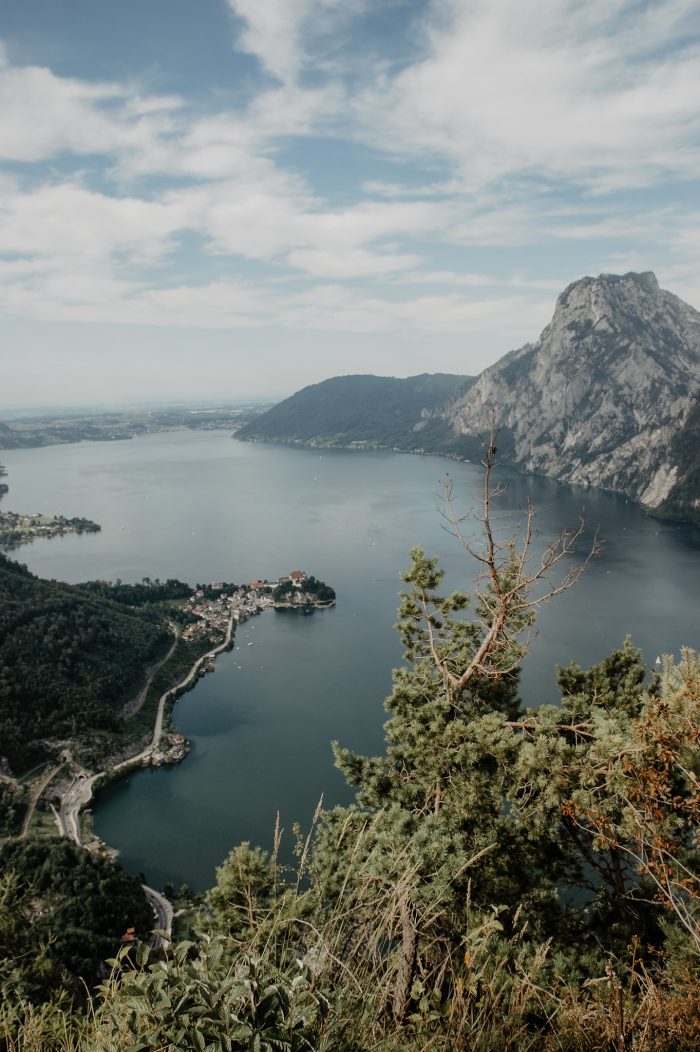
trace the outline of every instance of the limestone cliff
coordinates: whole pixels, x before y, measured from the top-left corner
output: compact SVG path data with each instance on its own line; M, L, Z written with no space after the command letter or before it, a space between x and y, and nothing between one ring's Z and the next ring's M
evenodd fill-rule
M493 412L499 431L499 448L518 468L576 484L593 485L621 492L649 507L663 511L666 502L675 516L698 510L700 493L686 493L689 467L698 460L692 449L700 385L700 313L660 287L653 273L632 273L621 276L607 275L575 281L559 296L553 318L537 341L509 354L480 375L473 387L437 413L466 448L487 433ZM685 496L677 508L680 492Z

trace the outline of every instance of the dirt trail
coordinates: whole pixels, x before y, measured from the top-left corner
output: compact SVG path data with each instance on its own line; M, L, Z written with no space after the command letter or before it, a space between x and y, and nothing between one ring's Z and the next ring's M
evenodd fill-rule
M58 766L50 769L48 773L40 781L35 787L30 798L25 816L22 825L20 836L26 838L29 827L37 802L48 785L57 773L58 773L66 763L62 763Z
M121 714L125 719L137 713L142 707L149 689L156 674L161 668L171 657L177 645L180 635L180 631L179 627L171 623L171 627L175 634L174 641L165 656L147 668L147 677L144 686L136 697L126 702L121 711Z

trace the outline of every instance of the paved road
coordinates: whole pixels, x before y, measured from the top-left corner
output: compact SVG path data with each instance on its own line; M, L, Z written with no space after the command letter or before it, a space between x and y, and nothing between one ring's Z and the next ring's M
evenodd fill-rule
M74 779L61 800L60 810L58 814L59 828L61 835L67 836L79 845L81 841L79 823L79 810L88 803L92 796L92 787L98 775L91 775L85 771L80 771Z
M188 686L195 678L202 664L209 658L225 650L231 641L234 623L234 619L231 615L228 624L225 638L223 642L203 655L195 662L187 676L175 687L165 692L160 699L157 713L152 742L149 749L144 750L143 757L158 745L161 736L165 702L170 695ZM120 763L114 770L125 765Z
M72 782L61 801L58 823L60 833L80 843L79 821L78 816L81 809L90 802L94 783L104 772L92 774L81 770ZM230 617L224 642L200 657L188 674L177 686L163 693L160 698L151 742L142 752L115 765L110 771L115 772L131 766L136 766L149 758L160 741L166 700L175 692L189 685L196 676L200 666L208 658L224 650L230 643L233 630L234 618Z
M74 840L77 844L81 843L79 820L79 811L91 800L94 783L104 772L93 774L80 770L61 799L60 811L55 813L60 834ZM223 643L212 649L197 660L188 674L177 686L168 690L160 697L152 739L150 744L140 753L114 766L111 771L117 771L129 766L135 766L151 755L161 738L165 703L171 694L189 685L196 676L200 667L205 660L221 652L231 643L234 621L233 615L228 622L226 635ZM172 931L173 909L169 901L157 891L144 885L143 889L148 898L154 912L155 928L167 932L169 936ZM167 946L167 940L158 938L154 944Z
M148 899L154 914L154 928L161 931L165 931L170 938L172 934L173 908L171 903L160 893L144 884L142 888ZM154 939L154 945L157 949L162 946L163 950L167 948L169 944L169 939L163 939L158 937Z

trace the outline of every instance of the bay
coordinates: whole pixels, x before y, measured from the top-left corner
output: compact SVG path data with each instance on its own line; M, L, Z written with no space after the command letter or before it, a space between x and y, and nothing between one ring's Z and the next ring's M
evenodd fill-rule
M401 650L393 625L409 547L418 544L442 558L448 588L472 588L474 568L440 518L442 479L449 472L461 510L477 506L482 482L479 468L438 458L349 451L319 451L239 443L223 433L174 432L124 442L92 443L0 452L11 488L4 505L14 510L86 516L102 524L102 533L35 543L13 554L35 573L72 582L93 578L137 580L146 575L197 581L269 579L299 567L332 584L339 596L336 608L305 618L269 611L239 629L235 650L218 658L215 671L177 704L174 720L193 745L189 757L176 768L141 771L101 792L93 815L97 832L120 851L123 863L157 885L169 880L202 888L212 884L215 869L233 845L245 839L269 847L278 809L289 854L295 821L307 829L322 792L326 806L351 797L332 764L331 739L367 753L382 750L383 706ZM542 609L523 674L522 694L528 704L558 700L553 667L575 660L584 665L600 659L630 633L651 666L658 654L697 644L700 603L700 538L696 529L659 522L622 497L511 475L497 512L506 537L531 499L538 509L539 546L585 512L590 534L595 528L605 547L577 587Z

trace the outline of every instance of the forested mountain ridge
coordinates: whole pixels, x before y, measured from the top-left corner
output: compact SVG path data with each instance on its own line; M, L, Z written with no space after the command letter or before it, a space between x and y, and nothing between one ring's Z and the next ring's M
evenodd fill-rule
M315 446L357 446L367 448L394 448L411 450L422 444L421 432L432 412L452 398L468 389L474 379L463 375L427 373L403 379L370 375L355 375L335 377L301 390L241 428L234 437L246 440L272 441Z
M46 739L74 739L98 730L115 730L119 723L119 710L130 695L142 685L145 666L166 651L172 639L163 617L154 617L152 612L138 610L72 585L37 578L24 567L0 554L0 753L16 769L47 754Z

